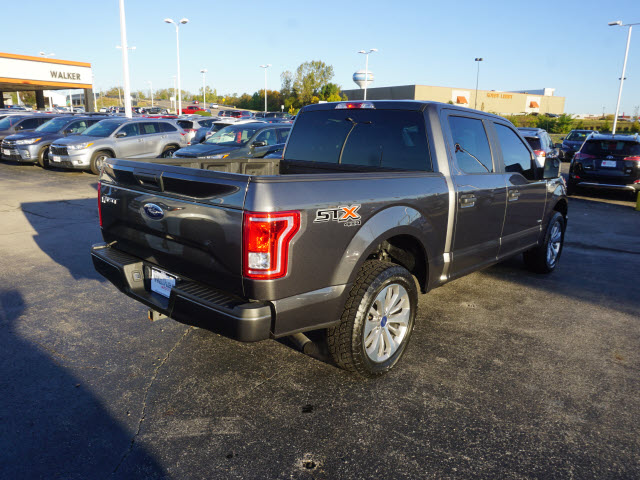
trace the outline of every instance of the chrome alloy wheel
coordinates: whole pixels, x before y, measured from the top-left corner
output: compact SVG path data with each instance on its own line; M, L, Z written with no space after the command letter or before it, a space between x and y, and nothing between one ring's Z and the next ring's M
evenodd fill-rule
M100 154L96 159L95 164L97 170L99 171L103 168L102 167L107 159L112 158L108 155L104 154Z
M551 228L551 229L547 246L547 262L549 267L553 267L557 261L562 243L562 229L559 221L556 220Z
M392 283L381 290L370 307L364 329L363 340L364 348L370 360L376 363L384 362L395 353L407 335L411 316L409 295L404 287L398 284Z

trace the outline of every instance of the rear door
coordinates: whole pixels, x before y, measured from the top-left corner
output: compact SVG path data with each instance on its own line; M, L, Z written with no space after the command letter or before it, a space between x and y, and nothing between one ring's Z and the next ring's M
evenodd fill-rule
M446 123L449 128L449 140L451 150L454 154L454 164L452 170L452 177L456 191L456 217L452 250L452 262L451 273L453 277L460 276L481 266L495 261L499 251L499 245L506 205L506 186L502 172L498 169L483 116L451 111L447 116Z
M539 174L531 152L513 128L505 123L493 122L498 146L499 157L504 168L504 181L507 187L507 200L504 226L502 230L499 256L503 257L536 244L539 237L546 199L546 181L536 178Z
M114 135L114 139L116 148L116 156L123 158L132 158L144 155L145 150L144 139L140 134L139 129L138 122L125 123ZM123 133L127 134L123 137L118 137L118 135Z
M165 143L163 139L163 134L160 130L158 122L145 121L139 124L140 132L144 140L144 155L156 157L161 153Z

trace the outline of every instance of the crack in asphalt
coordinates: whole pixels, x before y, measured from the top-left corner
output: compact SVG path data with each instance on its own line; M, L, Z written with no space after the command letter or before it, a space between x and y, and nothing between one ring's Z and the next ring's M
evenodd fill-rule
M130 445L111 474L112 475L116 474L118 470L133 449L136 440L140 433L142 424L145 418L146 414L147 399L149 392L157 377L159 370L167 361L172 353L193 329L193 327L189 327L179 339L173 347L169 350L164 358L156 367L153 373L150 381L144 393L142 403L142 408L138 423L137 429L131 440Z

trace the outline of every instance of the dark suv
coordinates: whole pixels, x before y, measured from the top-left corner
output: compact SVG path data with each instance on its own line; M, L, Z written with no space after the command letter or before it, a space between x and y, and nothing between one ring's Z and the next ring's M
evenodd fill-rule
M558 150L546 130L538 128L518 128L519 132L522 134L534 151L537 163L539 167L544 167L545 160L547 157L552 158L559 158Z
M593 130L573 130L564 138L562 138L562 145L560 151L560 161L570 161L574 155L581 147L585 140L592 134L597 134L600 132Z
M629 135L595 134L588 137L581 148L574 156L570 168L567 189L569 195L574 194L577 187L589 187L626 190L634 193L640 190L640 134Z
M27 113L23 115L8 115L0 120L0 140L2 140L8 136L20 132L31 131L55 117L50 114L33 114Z

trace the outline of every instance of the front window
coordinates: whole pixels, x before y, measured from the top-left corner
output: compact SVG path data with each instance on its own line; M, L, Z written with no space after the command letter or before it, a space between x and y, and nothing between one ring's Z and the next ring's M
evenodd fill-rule
M258 129L258 127L240 126L233 125L224 128L215 133L207 139L205 143L223 146L241 146L245 145Z
M83 135L101 137L108 137L118 128L122 125L122 122L105 120L97 123L94 125L88 128L80 134Z
M69 118L62 117L58 117L50 120L35 129L36 132L47 133L55 133L61 130L69 122Z

